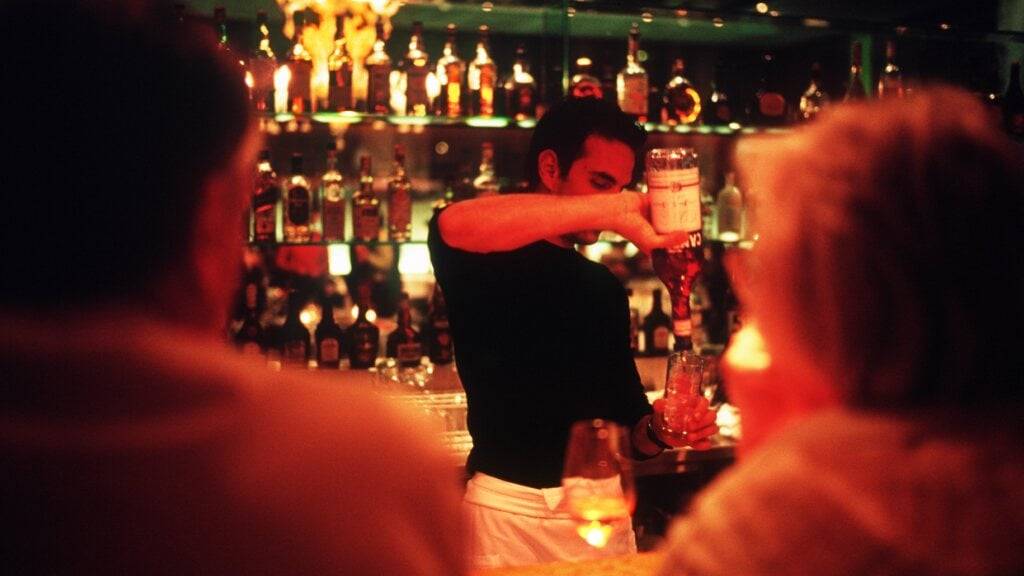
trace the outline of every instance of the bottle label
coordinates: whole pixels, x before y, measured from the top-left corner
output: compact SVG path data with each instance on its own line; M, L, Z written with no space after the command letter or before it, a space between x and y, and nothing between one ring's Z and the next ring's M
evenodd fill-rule
M390 198L388 209L389 230L393 232L406 232L411 223L411 198L408 189L396 189L392 194Z
M345 111L353 109L352 100L352 71L350 66L346 65L342 65L330 75L331 81L329 85L329 102L333 111Z
M399 363L405 365L419 364L422 354L422 348L420 344L416 342L412 343L397 344L396 356Z
M494 89L496 80L494 68L484 68L479 72L478 93L478 108L477 113L481 116L492 116L494 113Z
M369 241L377 240L381 225L381 221L379 209L377 205L363 205L355 207L356 217L354 234L358 240Z
M368 112L374 114L387 114L390 110L390 91L389 80L390 70L388 66L378 65L370 66L369 74L368 89Z
M653 349L662 350L668 348L670 331L667 327L661 326L656 328L653 333Z
M344 240L345 216L345 206L343 201L330 201L324 200L322 220L323 228L323 235L325 240Z
M766 92L759 97L758 102L759 111L762 116L770 118L777 118L782 117L785 113L785 98L780 94L773 92Z
M427 107L429 103L429 99L427 91L427 71L426 67L421 67L413 66L408 72L406 76L406 113L410 115L423 116L427 115Z
M288 85L289 92L292 99L310 100L311 94L312 63L308 61L295 60L287 62L291 73L291 79ZM307 110L297 110L296 112L304 112Z
M289 222L296 225L308 225L310 218L310 194L307 188L299 186L288 189L288 209L287 211Z
M461 84L462 68L456 64L450 64L445 67L445 76L446 80L444 84L445 106L443 113L449 117L457 117L461 115Z
M657 233L665 233L683 231L700 231L702 227L700 197L700 185L699 169L695 167L682 169L648 171L647 178L648 192L650 196L652 224Z
M620 107L625 113L637 116L646 116L648 113L648 102L649 86L646 76L635 76L624 78L622 97L620 99Z
M319 361L322 363L333 363L338 361L340 357L340 348L338 340L334 338L324 338L320 344L320 356Z

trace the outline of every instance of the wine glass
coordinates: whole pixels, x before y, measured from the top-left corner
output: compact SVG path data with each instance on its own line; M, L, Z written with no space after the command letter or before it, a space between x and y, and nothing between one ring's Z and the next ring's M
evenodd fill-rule
M627 429L609 421L594 419L574 423L571 428L565 461L562 482L565 500L570 514L577 523L577 533L593 548L603 548L608 544L617 528L630 525L635 499L633 484L632 465L629 455L630 444Z
M686 426L686 415L678 413L693 405L693 399L698 397L702 392L701 385L703 380L704 362L701 356L691 351L674 352L669 356L668 361L664 393L665 405L663 421L661 425L664 432L679 439L685 439L687 433Z

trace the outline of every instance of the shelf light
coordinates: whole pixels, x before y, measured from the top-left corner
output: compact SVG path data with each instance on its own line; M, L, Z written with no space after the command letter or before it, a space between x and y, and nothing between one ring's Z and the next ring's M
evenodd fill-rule
M399 246L399 252L398 269L400 274L407 275L420 275L431 274L433 270L431 263L428 246L424 243L404 243Z
M429 125L432 119L428 116L389 116L387 121L394 125L405 126L420 126Z
M537 119L526 119L522 120L516 121L516 125L521 128L528 129L535 127L537 123Z
M352 269L349 247L348 244L341 243L339 244L328 244L328 254L329 274L333 276L341 276L350 274Z
M361 122L362 116L357 112L317 112L312 115L312 119L317 122L329 124L352 124Z
M755 10L760 14L764 14L768 13L769 9L767 3L763 2L758 2L755 6Z
M496 117L470 117L465 120L466 124L471 127L482 128L503 128L508 126L509 122L508 118Z

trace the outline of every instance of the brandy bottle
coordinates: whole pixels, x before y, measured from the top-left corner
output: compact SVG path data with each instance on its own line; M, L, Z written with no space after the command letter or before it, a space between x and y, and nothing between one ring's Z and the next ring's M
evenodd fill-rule
M388 236L390 240L397 242L405 242L411 239L412 231L412 188L405 169L405 148L399 144L394 147L394 170L387 188L387 198Z

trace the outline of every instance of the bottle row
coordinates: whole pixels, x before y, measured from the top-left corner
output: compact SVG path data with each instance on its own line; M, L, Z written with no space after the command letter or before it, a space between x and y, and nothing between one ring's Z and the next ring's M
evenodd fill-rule
M437 116L446 118L507 116L518 121L542 116L544 107L525 46L519 45L505 74L492 57L489 26L480 26L473 58L465 61L457 54L457 26L448 24L445 44L435 62L425 47L422 23L413 23L406 53L395 63L387 53L384 19L377 19L372 47L361 60L350 52L356 30L347 24L345 13L334 17L333 42L329 50L317 44L324 38L322 27L331 26L312 10L294 11L290 46L283 58L276 57L271 47L267 14L258 12L256 49L250 56L238 59L246 66L245 75L254 107L261 112L304 114L314 112L362 113L407 116ZM719 76L720 65L708 91L699 90L688 78L684 58L674 58L665 83L655 82L644 65L646 53L640 49L640 27L634 23L627 36L625 65L613 78L598 79L593 59L583 55L575 60L569 86L570 95L609 98L639 121L681 126L695 125L724 126L735 124L778 126L811 119L838 97L822 89L820 64L812 65L807 84L797 102L784 96L791 91L780 83L774 54L764 53L757 87L752 95L729 94ZM852 42L844 100L874 97L901 97L913 87L904 84L894 39L886 41L885 60L869 93L864 82L861 43ZM1019 64L1014 64L1004 96L986 95L986 100L1013 135L1024 136L1024 101L1019 82ZM221 7L214 13L221 45L229 51L225 13Z
M353 369L368 369L377 366L381 351L381 333L369 282L358 285L356 291L356 306L349 310L338 297L319 297L311 317L310 306L297 290L290 291L283 320L265 312L268 307L259 305L266 297L258 276L250 276L243 285L244 309L242 317L231 330L234 343L245 355L266 358L269 363L288 368L307 368L313 365L319 369L336 370L343 366ZM403 292L398 302L397 325L383 340L385 356L399 368L419 368L427 362L437 365L450 364L453 360L453 348L445 302L439 287L435 286L430 302L429 311L418 328L414 324L409 295Z

